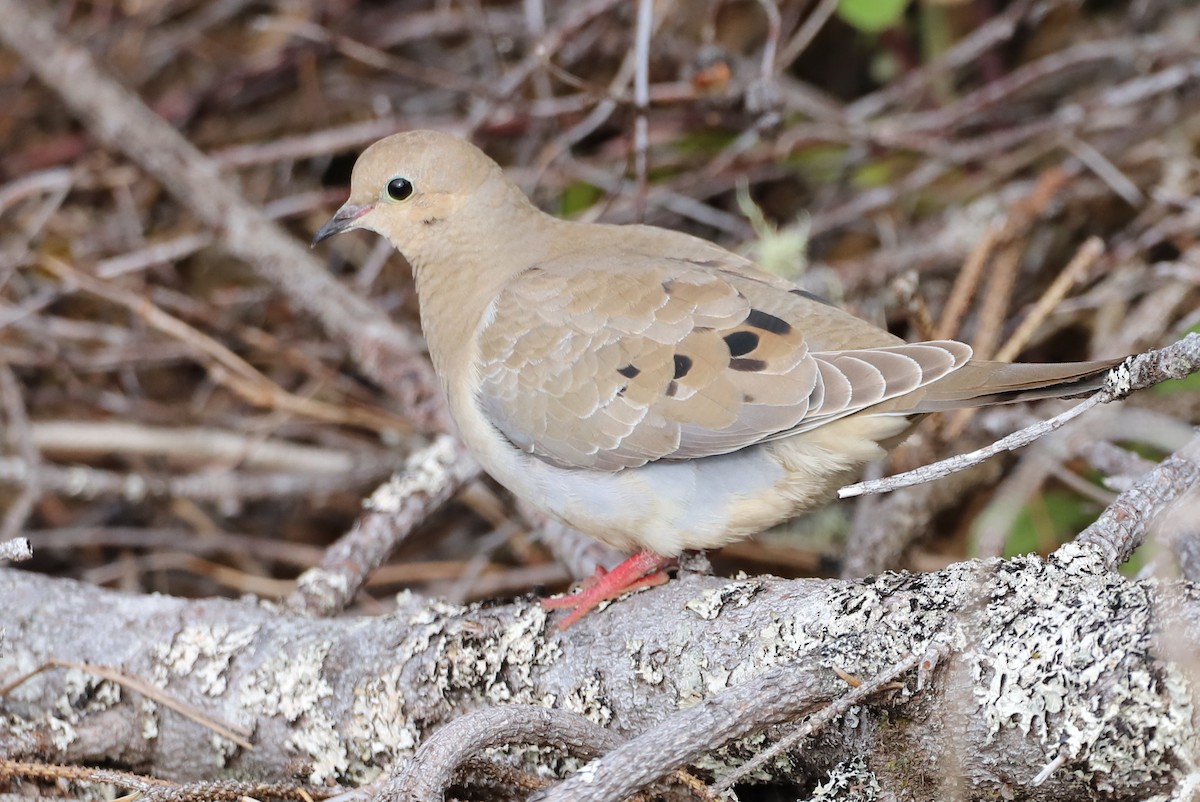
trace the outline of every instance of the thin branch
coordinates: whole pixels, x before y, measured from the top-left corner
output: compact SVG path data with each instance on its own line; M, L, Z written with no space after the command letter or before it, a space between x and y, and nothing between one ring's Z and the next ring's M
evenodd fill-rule
M354 472L361 476L365 467L380 471L401 466L400 456L371 449L352 450L308 445L276 438L254 436L213 427L155 426L132 422L54 419L34 422L31 426L31 437L39 450L52 458L63 455L96 457L117 455L162 456L191 463L228 463L251 469L332 475Z
M30 421L20 386L13 372L6 366L0 364L0 404L3 408L7 422L7 427L23 460L33 469L29 475L29 481L23 484L19 495L9 506L0 523L0 541L6 541L16 536L28 519L40 496L41 489L37 471L42 461L41 454L32 438Z
M1001 239L1002 229L999 225L992 225L984 233L969 255L962 268L957 274L948 299L944 305L936 333L936 339L947 339L960 335L962 323L979 286L983 270Z
M1010 362L1022 351L1032 338L1035 331L1050 315L1071 289L1075 285L1081 281L1088 271L1104 253L1104 242L1097 237L1091 237L1083 243L1071 260L1055 278L1023 320L1017 329L997 352L995 357L997 361Z
M446 791L461 767L469 761L483 757L486 749L511 745L530 745L553 748L572 756L587 759L597 757L617 747L622 741L619 735L572 711L532 705L505 705L475 711L459 717L439 730L423 743L411 760L399 767L376 798L377 802L442 802Z
M246 750L251 750L255 747L249 740L250 732L224 724L204 711L169 694L164 690L141 678L129 675L119 670L105 666L53 659L0 687L0 697L8 696L17 688L35 676L51 669L72 669L97 676L137 692L150 699L211 730L215 734L229 740Z
M32 466L20 458L0 458L0 484L12 484L22 487L37 485L41 492L59 494L73 498L96 498L116 495L134 503L150 497L177 497L228 502L235 499L291 498L314 493L359 486L380 475L386 469L368 464L364 469L356 468L334 475L291 473L258 473L229 471L178 476L170 476L133 472L127 474L80 465L66 467L47 463Z
M836 699L840 681L833 672L820 666L819 661L810 659L773 667L746 682L732 687L692 707L679 711L635 738L614 749L565 780L533 798L532 802L618 802L638 790L695 760L698 756L774 725L792 720Z
M839 0L821 0L806 19L799 29L792 37L781 51L777 61L777 69L782 71L792 64L808 46L839 6Z
M634 160L636 185L635 202L635 220L640 223L644 221L647 186L648 119L650 42L654 26L653 0L639 0L637 8L637 18L635 32L635 52L634 99L636 111L634 137Z
M720 793L730 790L734 784L794 747L801 741L819 731L836 718L844 714L852 707L862 703L910 671L921 666L926 672L931 671L947 650L946 643L940 643L921 653L915 653L872 678L867 682L863 682L822 710L808 718L804 723L715 784L714 790Z
M410 457L404 470L378 489L364 504L367 512L345 536L327 550L321 566L306 571L297 581L297 588L288 601L291 606L314 614L331 615L343 609L363 585L369 573L384 562L401 542L435 510L451 498L463 484L479 472L479 467L458 441L447 435L443 435Z
M1114 570L1124 563L1145 540L1150 530L1150 524L1163 510L1186 492L1200 485L1200 433L1192 441L1165 459L1120 495L1101 515L1097 520L1078 535L1075 542L1096 546L1104 555L1108 567Z
M303 245L272 221L219 174L219 167L132 93L101 69L89 52L56 32L53 9L19 0L0 0L0 42L16 53L86 124L88 132L153 174L182 205L220 233L222 244L297 305L316 317L331 335L347 344L363 371L405 404L413 421L425 429L445 429L448 420L432 370L423 356L419 338L395 325L378 309L342 286Z
M225 387L248 403L326 422L358 425L378 430L406 430L409 421L379 411L341 404L333 404L298 396L282 388L219 341L165 311L148 300L113 284L96 279L49 255L43 255L38 263L69 286L76 285L88 292L123 307L159 332L183 342L196 352L196 359L205 366L213 380Z
M134 791L130 798L141 800L162 800L166 802L238 802L242 800L279 798L310 802L315 799L322 799L329 793L329 789L319 789L284 783L261 783L227 780L178 784L154 777L106 768L11 761L0 757L0 781L18 779L58 783L63 781L109 785ZM47 796L41 798L59 798Z
M1054 417L1016 432L982 449L949 458L917 469L878 480L847 485L838 491L839 498L847 498L872 493L881 493L934 480L962 470L998 454L1022 447L1059 428L1098 404L1122 399L1131 392L1171 379L1179 379L1200 370L1200 334L1193 333L1168 346L1132 357L1110 371L1103 388L1081 403Z

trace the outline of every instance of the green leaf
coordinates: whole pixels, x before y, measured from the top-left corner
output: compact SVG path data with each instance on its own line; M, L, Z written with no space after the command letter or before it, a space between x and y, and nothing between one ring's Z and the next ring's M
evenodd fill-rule
M862 32L871 34L880 32L896 25L902 17L908 0L840 0L837 11L838 15L847 23Z
M729 132L716 130L697 130L680 136L672 142L672 147L682 154L714 155L726 147L736 139L736 135Z
M561 215L565 217L572 217L587 209L599 200L603 195L603 191L597 187L584 182L576 182L569 185L564 189L561 197L560 210Z

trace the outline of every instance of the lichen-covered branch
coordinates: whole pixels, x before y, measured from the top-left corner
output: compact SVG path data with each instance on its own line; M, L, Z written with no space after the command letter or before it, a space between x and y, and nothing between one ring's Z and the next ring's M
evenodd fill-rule
M312 783L362 784L407 757L438 728L467 712L510 704L542 705L575 712L627 739L651 734L678 711L795 663L830 688L845 687L844 675L871 678L943 639L948 654L923 690L911 679L890 698L858 707L769 767L772 778L811 783L850 769L896 788L965 790L972 796L1017 792L1022 798L1067 799L1100 792L1129 799L1174 788L1200 753L1196 728L1197 660L1182 644L1200 642L1200 594L1187 583L1134 582L1116 575L1092 546L1068 546L1053 557L958 564L933 575L890 574L863 582L756 579L731 581L694 575L614 604L577 625L565 639L531 601L468 609L411 599L388 617L315 620L244 602L133 596L8 569L0 573L0 677L17 677L51 660L103 665L147 681L228 725L253 733L254 750L242 750L202 725L80 669L44 671L0 698L0 754L73 763L101 760L176 780L234 775L270 782L291 771ZM781 735L770 730L712 752L700 737L687 763L719 778ZM1030 782L1052 761L1059 761L1036 789Z
M349 532L325 552L321 565L302 574L289 601L294 608L314 614L330 615L341 610L361 588L370 572L381 565L408 534L451 497L467 481L479 472L479 466L458 441L448 435L438 435L430 444L411 455L403 471L376 490L365 503L366 512Z

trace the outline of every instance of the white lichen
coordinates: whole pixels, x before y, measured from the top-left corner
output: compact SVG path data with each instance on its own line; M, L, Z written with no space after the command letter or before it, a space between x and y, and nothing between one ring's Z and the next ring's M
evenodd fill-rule
M182 627L170 642L155 646L156 666L153 680L158 687L166 688L171 677L188 677L197 689L208 696L217 697L224 693L227 686L227 676L232 660L253 642L259 631L257 625L237 628L217 624Z
M598 724L606 725L613 719L613 712L604 695L604 685L598 677L591 676L586 678L564 696L563 707L579 714Z
M703 591L699 597L686 601L684 608L705 620L715 620L726 606L730 604L737 608L745 608L761 588L761 583L756 581L745 581L743 582L732 582L718 588L714 588Z
M239 694L244 706L255 718L279 716L290 722L287 749L308 759L311 769L308 779L314 785L340 778L350 766L346 748L337 732L337 725L326 711L325 701L332 697L333 691L324 678L324 661L332 645L328 641L304 643L302 648L296 644L282 644L279 650L242 680Z
M532 604L521 609L507 625L489 628L487 619L465 617L475 609L434 600L406 613L403 629L407 636L395 649L395 661L391 670L356 687L346 730L347 739L356 746L348 772L357 783L383 767L411 754L423 737L425 725L414 707L414 691L419 686L421 696L439 700L431 708L469 703L471 707L512 703L553 704L554 698L536 694L534 673L554 663L562 654L556 641L543 638L548 616L540 605Z
M829 773L825 781L818 784L808 798L808 802L820 802L836 800L840 802L870 802L881 797L882 790L878 779L860 756L838 764Z
M83 670L71 668L63 671L63 688L49 709L43 714L41 724L49 730L51 742L59 751L64 751L79 738L78 726L82 726L92 717L117 705L124 698L120 685Z
M630 658L630 664L633 675L646 684L654 686L660 685L664 681L667 662L667 656L660 651L655 650L648 653L645 649L645 642L640 639L626 641L626 650Z
M994 575L983 615L987 623L975 648L965 654L976 680L975 697L990 742L1012 729L1039 742L1049 763L1060 753L1066 754L1068 769L1100 791L1135 786L1167 777L1179 756L1199 754L1192 724L1194 712L1188 681L1177 666L1161 660L1161 673L1153 674L1144 667L1154 664L1150 584L1130 582L1108 571L1094 549L1071 545L1060 550L1053 559L1019 558Z

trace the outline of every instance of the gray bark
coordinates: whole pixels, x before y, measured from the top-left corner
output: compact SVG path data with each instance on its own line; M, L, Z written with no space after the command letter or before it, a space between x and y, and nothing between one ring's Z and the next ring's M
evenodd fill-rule
M618 602L560 634L542 609L530 601L462 608L406 596L391 616L319 620L249 602L128 595L12 569L0 570L0 676L4 684L51 661L101 665L147 682L251 737L250 751L138 693L75 668L45 670L0 698L0 755L75 763L102 761L181 780L232 776L356 785L407 759L432 731L467 712L508 703L536 704L571 709L629 739L777 666L793 664L834 695L849 690L834 669L867 679L943 638L949 649L922 689L913 682L854 709L772 766L767 779L801 784L849 782L901 799L994 796L1034 799L1141 798L1183 792L1200 755L1196 710L1200 675L1200 592L1189 582L1132 581L1105 569L1098 550L1070 545L1051 558L963 563L933 574L891 574L856 582L760 578L733 580L691 575ZM697 758L692 764L721 776L785 731L779 725ZM771 698L747 714L771 724ZM1058 757L1058 767L1037 787L1031 780Z

